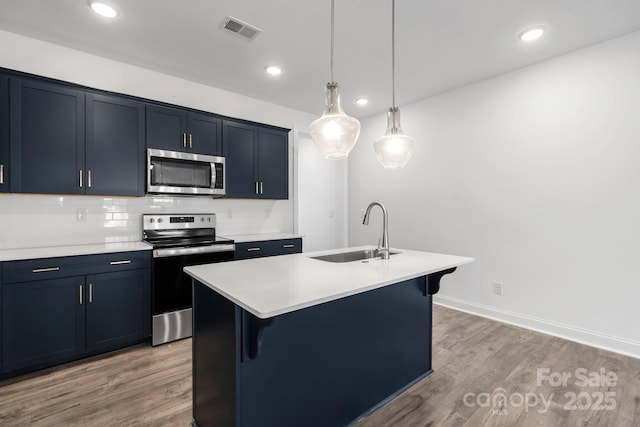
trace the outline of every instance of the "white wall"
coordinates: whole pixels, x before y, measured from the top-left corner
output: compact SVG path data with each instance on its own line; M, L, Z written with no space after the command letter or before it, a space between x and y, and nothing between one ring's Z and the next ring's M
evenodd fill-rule
M0 195L0 249L67 244L100 243L105 241L138 240L141 235L141 212L217 212L220 234L249 234L263 232L293 232L294 204L293 179L290 179L290 200L280 201L221 200L172 197L117 198L21 195ZM315 117L309 114L160 73L0 30L0 67L17 70L71 82L100 89L132 95L292 129L305 129ZM293 170L293 149L295 132L290 133L290 178ZM78 222L76 216L78 209L86 210L88 214L87 222ZM22 228L26 219L30 228L27 232Z
M368 228L360 224L357 213L373 200L385 203L390 211L390 241L392 246L476 257L476 262L443 279L443 285L437 299L441 303L640 357L640 330L637 326L640 288L640 33L636 33L406 106L401 107L403 129L419 141L415 156L404 170L384 170L376 160L371 142L386 129L383 115L364 120L361 138L349 161L350 245L376 243L380 233L379 214ZM492 294L492 281L504 283L504 296ZM404 91L400 75L398 89Z
M347 160L325 160L313 142L309 134L305 132L298 132L294 149L294 157L295 161L294 170L297 207L295 215L296 232L304 235L304 252L343 248L348 244L346 208L347 204Z

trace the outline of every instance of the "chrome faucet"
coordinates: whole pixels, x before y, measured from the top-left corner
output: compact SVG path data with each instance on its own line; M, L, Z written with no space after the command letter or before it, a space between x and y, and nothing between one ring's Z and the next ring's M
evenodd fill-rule
M369 218L371 210L374 206L378 206L382 209L383 215L383 231L382 240L378 242L378 247L377 251L382 259L389 259L390 253L389 247L388 230L388 218L387 211L384 205L378 202L373 202L369 204L366 210L363 221L363 225L369 225Z

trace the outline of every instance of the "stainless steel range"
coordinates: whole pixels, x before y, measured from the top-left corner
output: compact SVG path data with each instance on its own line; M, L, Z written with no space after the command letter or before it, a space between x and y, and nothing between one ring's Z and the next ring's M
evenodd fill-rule
M233 260L235 248L234 241L216 236L216 214L176 214L166 215L144 214L143 219L143 240L153 246L152 289L152 307L153 311L152 334L152 345L157 345L192 336L192 279L182 271L185 266L204 264Z

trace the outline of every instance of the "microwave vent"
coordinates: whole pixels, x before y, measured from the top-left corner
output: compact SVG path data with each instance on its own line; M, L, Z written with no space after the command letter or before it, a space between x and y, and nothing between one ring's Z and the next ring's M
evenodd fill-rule
M238 19L228 16L223 20L222 29L250 41L254 40L262 31L260 29Z

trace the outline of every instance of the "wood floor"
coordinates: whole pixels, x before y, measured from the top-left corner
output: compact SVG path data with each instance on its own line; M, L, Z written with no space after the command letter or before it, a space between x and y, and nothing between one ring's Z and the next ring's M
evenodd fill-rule
M640 360L630 358L441 307L434 306L434 373L359 423L358 427L405 426L463 426L467 427L494 426L516 427L583 426L640 427ZM140 346L125 351L0 383L0 426L189 426L191 421L191 364L190 339L158 347ZM586 377L592 381L591 385L581 386ZM538 385L538 369L545 374ZM562 384L562 374L572 375ZM613 386L613 374L618 377Z

